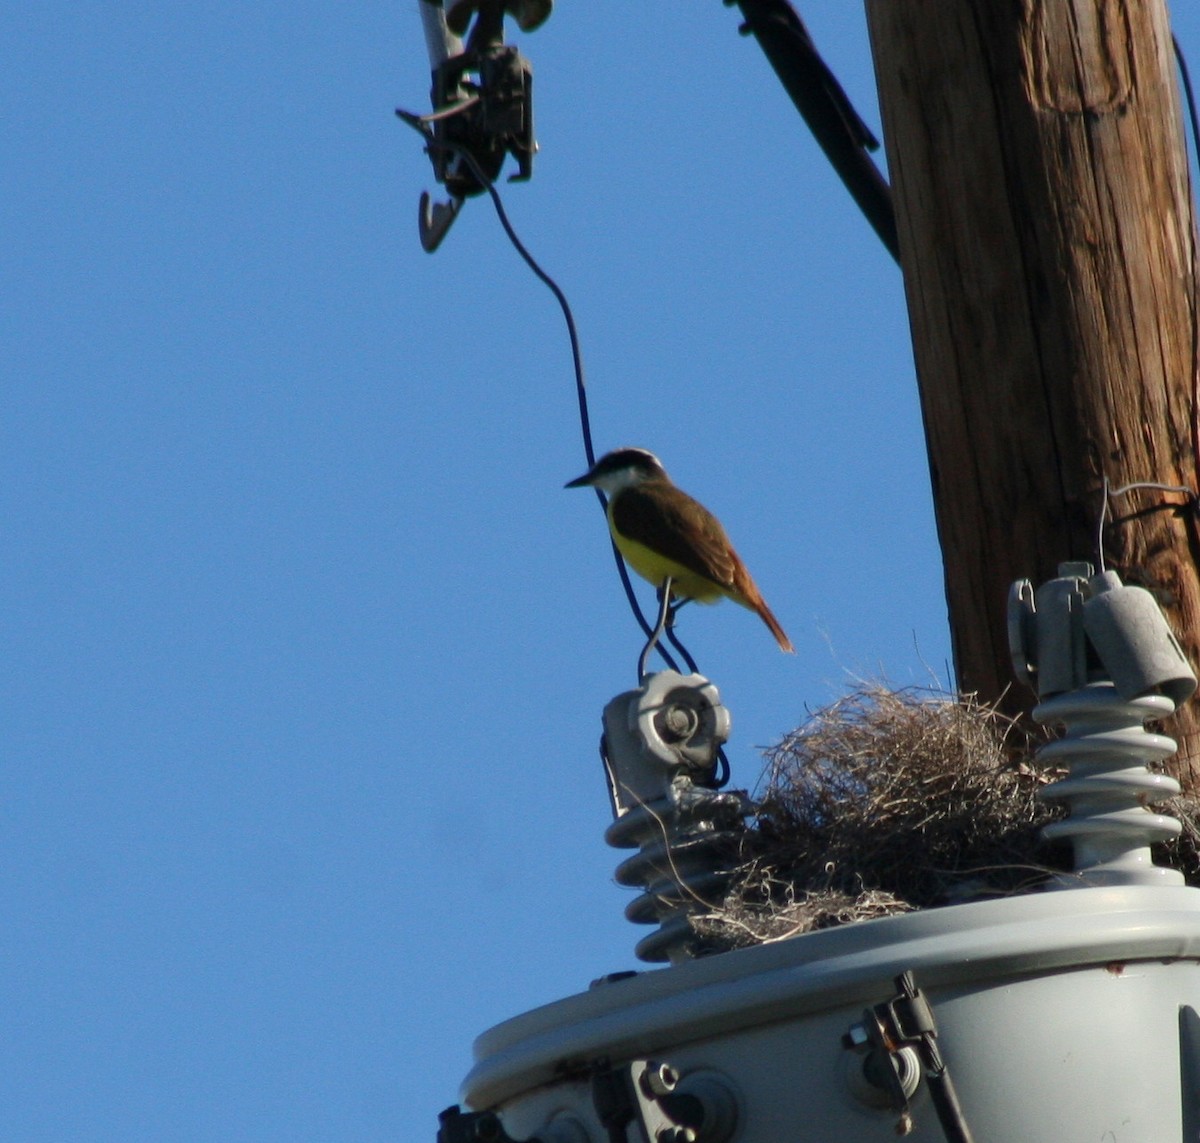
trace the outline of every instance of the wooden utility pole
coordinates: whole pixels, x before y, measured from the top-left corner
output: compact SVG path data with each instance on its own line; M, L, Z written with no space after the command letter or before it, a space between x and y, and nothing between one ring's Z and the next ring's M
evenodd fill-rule
M1104 487L1146 481L1198 489L1196 229L1168 17L1163 0L866 0L944 563L954 652L960 688L993 700L1010 688L1010 709L1027 709L1030 695L1014 685L1004 626L1009 583L1024 576L1042 583L1066 559L1095 559ZM1200 535L1194 501L1181 494L1148 489L1114 501L1104 536L1106 565L1156 594L1193 664L1200 667ZM1200 704L1193 700L1172 722L1184 788L1200 792Z

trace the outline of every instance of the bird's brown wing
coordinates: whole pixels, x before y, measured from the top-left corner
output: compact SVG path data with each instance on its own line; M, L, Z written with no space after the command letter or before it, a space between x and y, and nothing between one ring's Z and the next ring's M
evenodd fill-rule
M724 588L733 587L739 561L719 521L697 501L668 482L650 480L627 488L617 494L612 505L612 521L620 533Z
M748 570L731 545L720 522L699 503L668 482L650 480L627 488L617 493L610 505L613 525L621 535L670 560L719 588L737 602L757 613L769 628L783 651L794 651L793 645L764 601Z

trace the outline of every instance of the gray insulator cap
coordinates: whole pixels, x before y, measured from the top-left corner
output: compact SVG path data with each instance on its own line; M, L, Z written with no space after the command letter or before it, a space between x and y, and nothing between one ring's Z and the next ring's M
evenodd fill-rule
M1123 585L1116 572L1109 571L1093 577L1090 582L1090 597L1083 603L1083 629L1122 698L1129 699L1156 692L1167 695L1178 707L1192 695L1198 685L1195 674L1151 593L1140 587Z

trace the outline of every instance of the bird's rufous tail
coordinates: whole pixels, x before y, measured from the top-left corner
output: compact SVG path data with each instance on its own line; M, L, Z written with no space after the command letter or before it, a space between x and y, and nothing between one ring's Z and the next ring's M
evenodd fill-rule
M759 590L742 563L739 559L734 573L731 597L744 606L758 614L773 634L781 650L790 653L794 653L794 646L765 602Z
M794 646L775 617L760 596L752 606L754 611L759 615L775 637L781 650L790 653L794 653Z

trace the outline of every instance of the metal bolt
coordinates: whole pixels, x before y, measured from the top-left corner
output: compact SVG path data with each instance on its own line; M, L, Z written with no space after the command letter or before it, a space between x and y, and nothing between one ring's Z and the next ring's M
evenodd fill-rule
M664 710L663 729L665 735L677 740L689 740L697 730L699 723L698 711L682 705L674 705Z
M656 1134L657 1143L696 1143L698 1136L696 1131L689 1127L672 1126L661 1129Z
M679 1073L669 1064L658 1064L650 1061L641 1075L640 1080L643 1091L649 1098L655 1099L672 1093L679 1082Z
M857 1050L867 1047L870 1043L870 1038L866 1026L862 1023L857 1023L850 1026L843 1038L844 1047L851 1050Z
M483 1143L491 1143L506 1137L498 1117L491 1112L477 1119L474 1129L475 1138Z

